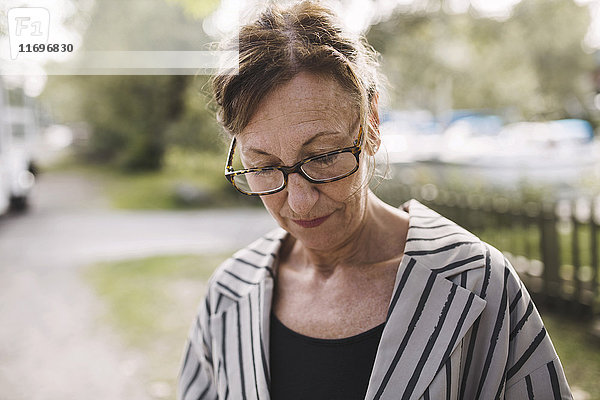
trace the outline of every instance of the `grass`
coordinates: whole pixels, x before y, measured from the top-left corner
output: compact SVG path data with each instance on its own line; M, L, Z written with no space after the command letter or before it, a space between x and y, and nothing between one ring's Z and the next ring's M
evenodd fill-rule
M106 313L101 320L115 327L122 337L125 344L142 355L144 361L139 378L150 393L157 384L161 391L153 397L174 399L176 380L184 344L190 327L205 290L205 283L215 267L225 259L225 255L182 255L176 256L154 257L96 264L85 269L84 277L96 291L106 306Z
M562 315L545 312L542 316L548 332L553 342L564 367L566 376L573 391L583 390L589 395L588 399L600 399L600 346L598 338L591 337L590 327L587 323Z
M537 226L530 225L526 227L504 228L496 228L492 227L474 232L483 240L499 248L505 249L514 254L522 255L532 259L541 259L540 244L540 232ZM574 231L562 228L560 224L558 230L558 240L560 259L561 265L572 265L574 261L573 255L578 254L580 265L591 265L592 259L591 255L592 239L590 224L579 226L577 231L578 245L578 251L574 251L573 244ZM600 246L600 239L595 245L596 247Z
M189 152L175 148L169 150L165 156L163 168L159 171L143 172L127 172L121 171L110 165L93 165L85 164L69 156L59 163L45 170L53 172L69 172L81 174L95 179L109 199L111 206L120 209L171 209L176 210L214 207L251 206L260 204L260 200L241 195L227 182L223 175L224 164L223 155L207 152Z
M167 384L170 389L170 398L174 398L175 383L181 354L188 330L204 291L204 284L214 268L224 259L225 255L206 255L202 256L181 256L155 257L94 265L87 270L86 277L107 305L107 320L119 329L127 344L143 353L147 359L145 371L142 378L147 385L159 381ZM589 327L586 323L549 312L542 312L544 321L561 359L569 382L574 390L581 390L589 394L588 399L600 399L600 344L589 336Z

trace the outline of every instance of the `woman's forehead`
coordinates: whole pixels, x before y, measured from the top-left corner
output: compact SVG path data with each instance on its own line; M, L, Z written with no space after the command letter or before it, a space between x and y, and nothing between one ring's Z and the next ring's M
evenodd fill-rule
M279 135L258 134L252 135L252 139L244 142L240 142L241 152L248 156L272 155L281 158L294 157L302 150L321 149L326 150L330 150L334 147L349 146L351 137L349 133L340 130L336 131L328 130L307 134L287 133L283 132Z
M285 141L295 145L301 145L315 136L315 140L325 140L342 134L352 135L351 128L359 118L358 109L353 103L349 94L341 88L333 78L325 78L315 74L301 73L285 84L280 86L267 95L262 101L248 124L237 137L242 149L259 146L263 146L272 142Z

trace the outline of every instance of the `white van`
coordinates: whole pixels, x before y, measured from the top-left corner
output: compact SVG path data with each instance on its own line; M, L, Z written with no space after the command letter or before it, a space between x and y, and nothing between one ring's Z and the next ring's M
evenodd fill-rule
M24 95L22 90L16 89L9 93L0 80L0 211L0 215L7 212L9 208L21 210L26 208L28 198L35 181L32 151L38 132L37 120L33 104L33 100Z
M4 214L9 210L11 196L9 166L8 168L7 153L7 135L5 132L4 124L0 124L0 215Z

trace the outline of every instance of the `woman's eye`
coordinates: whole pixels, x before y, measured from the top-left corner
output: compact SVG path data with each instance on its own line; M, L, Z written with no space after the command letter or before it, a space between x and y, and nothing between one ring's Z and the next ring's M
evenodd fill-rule
M272 170L259 170L254 172L254 174L257 176L267 176L272 174L275 172Z
M334 163L337 159L338 155L336 154L332 155L331 155L320 157L316 159L312 160L312 162L317 163L323 165L330 165Z

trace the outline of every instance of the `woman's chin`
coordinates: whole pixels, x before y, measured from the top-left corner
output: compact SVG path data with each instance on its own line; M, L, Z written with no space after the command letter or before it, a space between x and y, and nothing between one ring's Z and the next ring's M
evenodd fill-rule
M325 224L315 227L304 227L296 225L285 229L294 237L301 242L304 247L308 249L322 251L332 249L342 243L345 238L341 235L346 231L343 229L332 229Z

